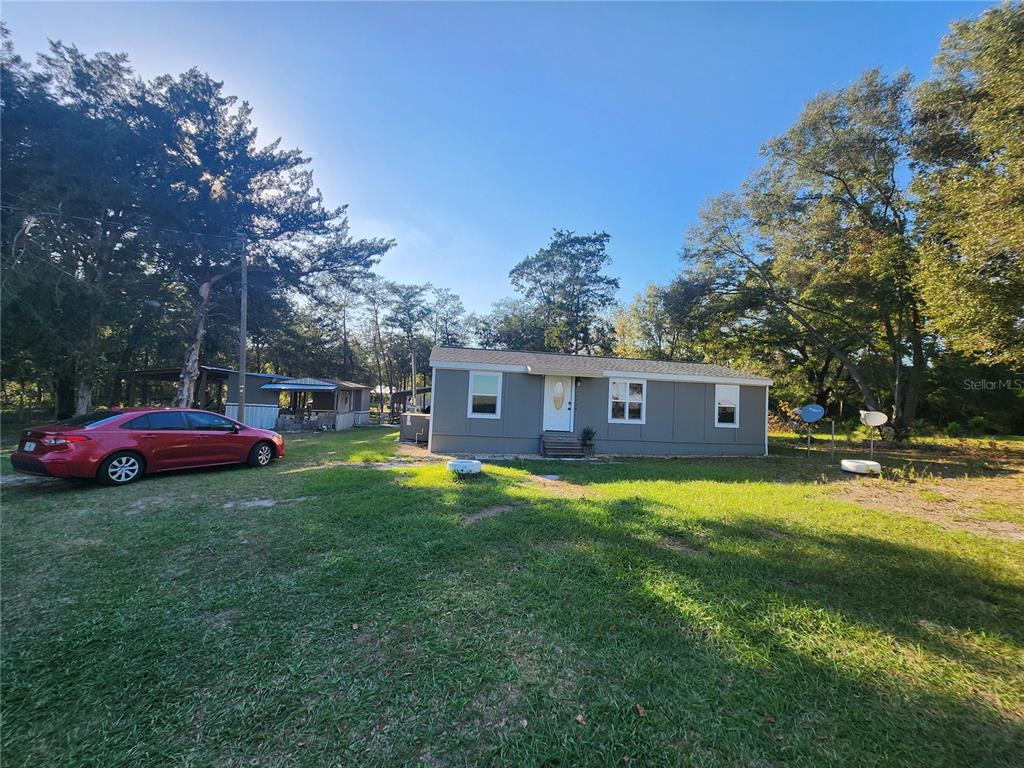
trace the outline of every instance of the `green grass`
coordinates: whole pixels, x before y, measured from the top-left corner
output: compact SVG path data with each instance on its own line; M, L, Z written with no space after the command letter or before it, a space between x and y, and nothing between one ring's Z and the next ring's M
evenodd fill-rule
M395 434L381 429L293 438L286 459L263 471L244 468L158 476L120 490L57 482L8 485L2 496L2 745L4 766L229 765L625 765L797 765L1016 766L1024 763L1024 544L838 501L825 454L806 460L780 442L772 459L640 460L600 463L520 461L487 466L484 477L459 482L436 463L384 470L360 466L392 455ZM491 514L465 526L467 516L484 510Z

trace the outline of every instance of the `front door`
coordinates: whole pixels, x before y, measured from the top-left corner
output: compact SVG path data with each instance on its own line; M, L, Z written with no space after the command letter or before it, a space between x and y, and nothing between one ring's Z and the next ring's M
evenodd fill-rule
M573 430L573 415L574 379L570 376L557 376L545 375L544 390L543 431L562 431L569 432Z

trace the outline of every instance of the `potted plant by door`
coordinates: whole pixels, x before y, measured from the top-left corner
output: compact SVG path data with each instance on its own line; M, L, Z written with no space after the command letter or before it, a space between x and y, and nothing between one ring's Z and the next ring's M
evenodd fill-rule
M588 425L581 431L581 442L584 454L588 456L592 456L594 452L594 438L596 435L596 430Z

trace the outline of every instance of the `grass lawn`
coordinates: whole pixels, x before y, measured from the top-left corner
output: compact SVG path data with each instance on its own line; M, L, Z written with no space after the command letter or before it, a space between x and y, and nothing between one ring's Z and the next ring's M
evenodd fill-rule
M881 455L889 474L884 480L843 479L820 448L807 460L783 438L768 459L644 460L593 463L524 461L487 465L485 477L458 482L438 463L373 466L395 454L394 432L367 429L291 439L287 458L266 470L243 468L158 476L122 489L4 477L2 507L2 758L6 766L579 765L1021 766L1024 762L1024 443L961 442Z

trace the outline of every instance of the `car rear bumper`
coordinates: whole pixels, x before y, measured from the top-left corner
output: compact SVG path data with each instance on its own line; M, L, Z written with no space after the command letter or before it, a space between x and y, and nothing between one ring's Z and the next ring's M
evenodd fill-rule
M17 472L27 474L43 476L52 476L46 466L41 461L20 458L12 454L11 461L13 469Z
M82 468L71 462L46 456L35 456L21 452L16 452L11 455L11 465L16 472L33 475L63 478L80 477L91 477L88 468Z

